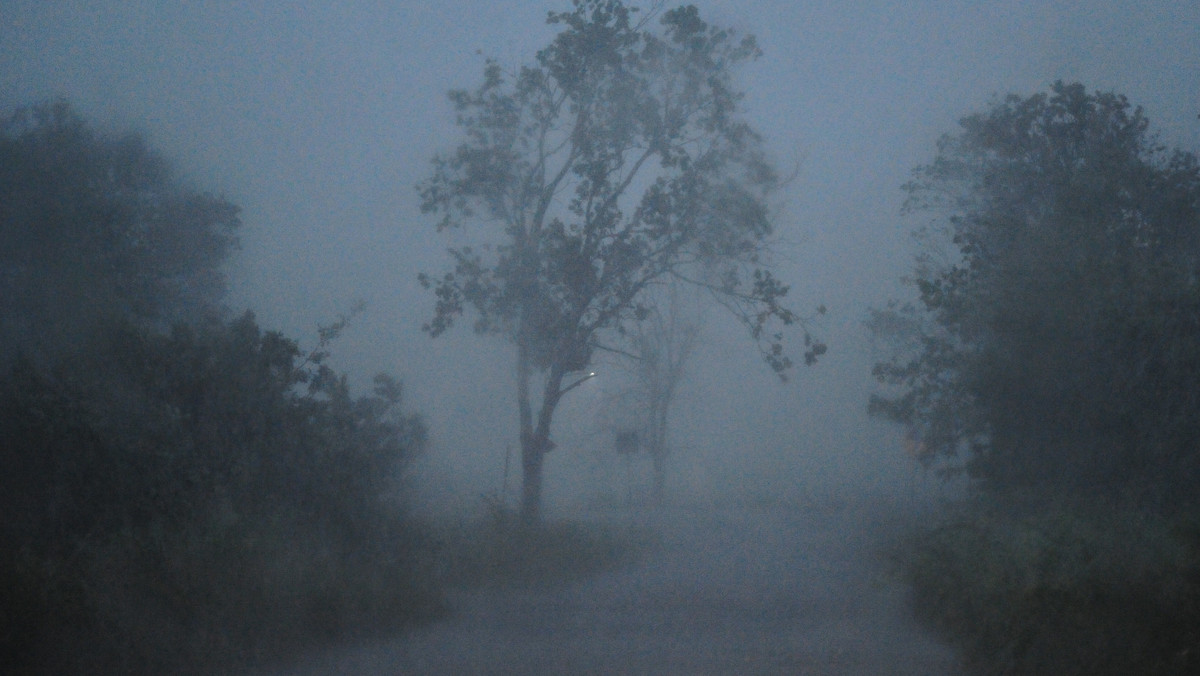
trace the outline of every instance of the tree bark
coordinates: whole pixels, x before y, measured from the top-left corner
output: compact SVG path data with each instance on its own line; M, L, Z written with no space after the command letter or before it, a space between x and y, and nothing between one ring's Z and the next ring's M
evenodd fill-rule
M668 409L671 398L670 388L659 388L657 383L651 393L649 411L648 437L646 447L653 464L652 503L657 506L662 504L665 492L667 445L667 425Z
M565 372L557 365L552 366L546 381L535 425L530 389L533 368L528 347L522 344L518 348L518 401L520 425L520 437L522 452L522 493L520 507L520 519L527 524L537 523L541 517L542 485L544 457L553 447L550 437L551 421L562 394L561 385Z
M523 474L520 516L523 523L532 524L540 521L540 513L544 451L538 449L535 444L522 440L522 464Z

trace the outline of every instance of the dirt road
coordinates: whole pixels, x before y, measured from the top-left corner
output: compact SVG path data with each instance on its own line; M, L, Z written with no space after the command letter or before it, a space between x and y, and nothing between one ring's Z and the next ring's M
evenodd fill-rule
M700 509L676 508L639 519L663 533L663 547L637 565L586 581L550 589L484 590L454 596L455 617L396 639L303 657L278 675L355 674L681 674L941 675L959 673L953 653L911 622L904 607L904 590L886 575L874 553L878 542L897 524L897 506L887 502L867 501L843 506L783 506ZM614 512L609 518L630 518Z

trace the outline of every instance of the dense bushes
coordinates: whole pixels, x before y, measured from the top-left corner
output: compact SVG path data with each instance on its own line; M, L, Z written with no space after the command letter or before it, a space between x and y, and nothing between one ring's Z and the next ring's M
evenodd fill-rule
M1200 506L1200 173L1196 154L1167 148L1150 132L1148 118L1122 96L1061 82L1032 97L1010 96L962 120L960 131L940 139L934 161L915 170L905 210L932 217L916 234L921 247L912 274L918 300L873 313L869 326L895 348L873 371L885 389L871 399L871 411L908 426L910 449L927 465L949 473L965 471L981 491L978 504L937 529L914 536L901 559L920 614L958 641L976 671L991 674L1200 674L1200 541L1188 521Z
M229 323L211 321L162 335L132 328L109 330L89 342L91 347L47 370L21 360L0 380L1 500L5 516L0 544L4 609L0 636L7 669L51 673L78 671L149 673L211 669L214 663L263 659L292 640L333 637L366 625L384 630L437 610L428 537L406 519L402 502L402 469L425 442L421 420L400 411L400 387L388 377L377 377L374 396L351 398L346 381L321 364L321 352L303 359L295 343L275 333L262 332L249 314Z
M972 673L986 674L1122 676L1128 674L1193 674L1200 670L1200 533L1194 520L1183 517L1170 518L1097 504L1029 498L993 499L976 504L937 527L917 535L894 553L913 588L916 612L959 646Z
M401 479L407 462L425 445L421 420L401 412L399 385L380 376L373 396L352 398L346 382L323 365L324 348L345 322L321 330L319 350L303 356L294 341L259 329L249 314L231 322L220 321L225 284L222 269L240 225L238 206L187 184L140 136L94 129L62 101L19 109L0 123L0 514L0 673L209 673L233 663L266 659L289 644L371 627L383 630L437 610L428 537L403 512Z

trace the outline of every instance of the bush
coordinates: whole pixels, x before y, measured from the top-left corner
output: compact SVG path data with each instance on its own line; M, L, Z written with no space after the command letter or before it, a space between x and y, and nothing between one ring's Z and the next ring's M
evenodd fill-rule
M428 534L407 517L401 499L404 466L425 444L420 418L401 413L399 384L379 376L374 396L351 399L346 381L323 367L321 352L302 360L296 344L275 333L262 333L249 314L227 324L214 321L161 335L127 327L93 338L90 349L45 370L21 360L0 381L0 459L7 469L0 481L0 505L8 517L0 528L1 586L0 647L6 671L35 673L98 672L125 673L207 672L224 664L262 662L294 643L338 638L367 627L383 631L439 612Z
M220 309L226 283L220 271L240 228L237 205L186 185L141 137L97 131L62 102L22 109L0 123L0 408L0 673L208 673L267 658L296 642L340 636L367 626L386 629L435 613L440 601L431 581L428 536L404 513L402 477L407 463L425 444L421 419L401 412L399 383L380 375L373 396L352 398L346 381L324 366L325 348L346 320L321 329L318 349L307 355L281 334L261 331L249 313L231 322L203 318Z
M1080 501L1009 499L973 505L937 528L916 534L894 553L913 589L916 614L960 645L972 670L985 674L1191 674L1200 670L1200 539L1190 521Z

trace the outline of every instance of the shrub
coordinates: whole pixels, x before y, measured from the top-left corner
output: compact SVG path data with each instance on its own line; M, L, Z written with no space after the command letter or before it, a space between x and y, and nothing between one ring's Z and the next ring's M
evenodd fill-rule
M1191 674L1200 669L1200 542L1188 521L1085 502L1009 500L974 505L936 528L916 534L894 553L914 591L916 614L959 644L974 672L989 674Z
M0 480L0 506L8 516L0 530L3 614L0 618L0 647L12 672L55 673L95 670L116 673L204 672L225 663L262 661L293 642L336 638L368 627L393 628L437 612L441 601L432 580L429 536L406 516L402 496L403 468L424 443L424 427L418 417L400 413L400 385L381 375L373 396L351 399L347 383L321 364L320 352L303 361L295 342L260 330L250 314L233 321L177 327L169 336L126 327L93 338L90 349L46 371L21 360L0 380L0 457L7 471Z

